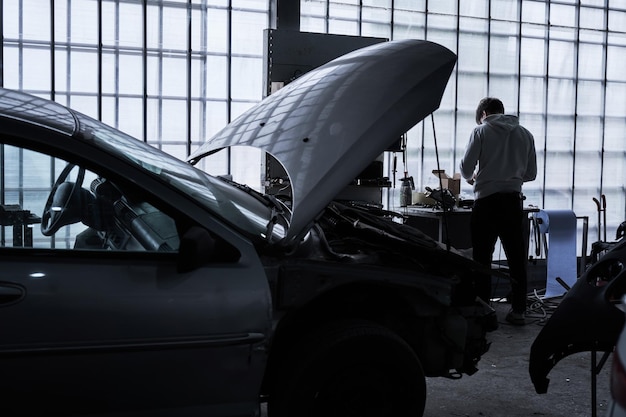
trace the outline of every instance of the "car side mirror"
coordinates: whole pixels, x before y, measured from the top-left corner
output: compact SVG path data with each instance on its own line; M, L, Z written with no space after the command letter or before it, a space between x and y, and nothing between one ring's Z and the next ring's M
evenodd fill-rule
M185 232L180 240L177 268L178 273L189 272L210 262L214 254L216 241L206 229L198 226L192 226Z

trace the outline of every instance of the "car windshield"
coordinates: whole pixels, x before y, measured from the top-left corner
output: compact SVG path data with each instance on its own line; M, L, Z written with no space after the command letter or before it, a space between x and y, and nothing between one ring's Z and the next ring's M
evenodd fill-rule
M94 142L98 146L119 157L125 159L162 179L184 193L191 196L214 214L251 238L259 238L270 241L278 241L285 236L286 221L277 220L277 212L281 211L274 199L266 199L245 187L236 187L225 181L210 175L192 166L141 141L85 116L78 114L81 135L85 140Z

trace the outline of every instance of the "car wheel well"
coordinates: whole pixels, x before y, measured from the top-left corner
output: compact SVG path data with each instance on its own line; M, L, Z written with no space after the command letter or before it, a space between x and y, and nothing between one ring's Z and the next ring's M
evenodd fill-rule
M287 354L303 339L320 328L328 326L335 322L350 320L365 320L383 326L401 337L419 357L422 350L424 341L429 339L429 328L440 313L440 307L418 290L408 292L406 288L375 285L348 285L325 294L298 308L287 312L278 322L272 339L267 373L264 385L264 392L269 390L283 365L283 361ZM421 310L417 312L415 306L420 306Z
M305 416L323 415L332 417L346 415L350 412L356 415L364 415L365 410L371 415L375 409L375 415L401 417L422 415L426 397L425 376L418 357L405 340L386 327L366 320L345 319L333 321L317 328L298 341L290 352L284 352L285 365L278 370L276 381L269 391L268 412L271 417L288 417L295 414Z

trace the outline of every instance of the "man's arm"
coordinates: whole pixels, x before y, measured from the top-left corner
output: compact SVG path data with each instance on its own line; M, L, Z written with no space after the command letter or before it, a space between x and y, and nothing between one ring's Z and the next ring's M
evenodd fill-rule
M480 154L480 148L481 150L480 142L477 137L473 132L469 141L464 155L460 162L460 171L462 176L471 184L473 183L474 173Z
M535 150L534 138L530 134L530 147L528 155L527 165L525 173L523 177L523 181L526 182L535 180L537 173L536 148Z

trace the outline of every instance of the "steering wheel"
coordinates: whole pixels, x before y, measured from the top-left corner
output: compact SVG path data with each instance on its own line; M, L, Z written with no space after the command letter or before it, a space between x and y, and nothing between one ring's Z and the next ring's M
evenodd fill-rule
M76 165L69 162L60 174L52 188L44 208L41 223L41 231L44 236L51 236L64 226L81 220L81 192L85 174L85 168L79 167L78 175L75 182L65 182L69 175Z

